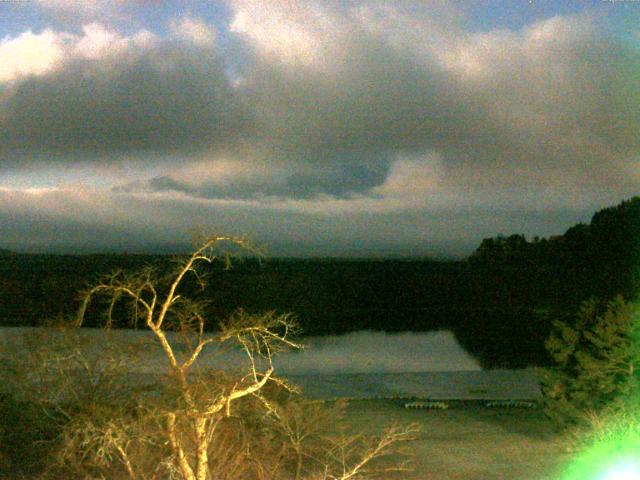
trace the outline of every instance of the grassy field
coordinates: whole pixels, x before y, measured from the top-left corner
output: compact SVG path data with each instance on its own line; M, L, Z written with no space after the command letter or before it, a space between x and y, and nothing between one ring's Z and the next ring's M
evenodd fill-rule
M571 457L569 453L565 453L562 440L552 432L550 426L539 409L492 409L476 406L443 410L405 409L402 401L394 400L350 400L347 411L348 418L354 431L375 433L394 423L405 424L415 422L421 426L421 433L407 445L414 455L415 472L405 475L406 479L460 480L552 480L558 478L559 470Z

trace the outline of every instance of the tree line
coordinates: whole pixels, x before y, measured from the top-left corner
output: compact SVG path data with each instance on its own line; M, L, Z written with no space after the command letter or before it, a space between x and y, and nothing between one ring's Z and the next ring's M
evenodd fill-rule
M584 300L594 297L609 299L619 294L628 299L637 292L640 245L640 198L635 197L616 206L595 213L590 223L573 226L560 236L528 239L519 234L484 239L472 255L465 261L385 260L241 259L228 271L223 264L209 266L205 272L210 286L203 294L210 300L211 318L223 319L241 307L251 312L277 311L295 313L305 335L337 334L358 330L410 331L453 330L459 341L485 365L512 367L550 362L543 342L550 333L553 320L573 314ZM173 257L145 255L11 255L5 251L0 262L0 325L38 325L49 317L74 314L79 301L75 294L99 275L119 270L127 271L153 264L159 270L172 268ZM85 325L98 326L102 320L96 312L88 312ZM185 289L197 289L198 285L192 281Z

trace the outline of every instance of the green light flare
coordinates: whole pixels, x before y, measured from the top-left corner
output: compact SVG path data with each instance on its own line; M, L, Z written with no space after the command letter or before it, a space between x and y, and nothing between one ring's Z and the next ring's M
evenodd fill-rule
M600 477L603 480L636 480L640 479L640 466L637 461L638 460L622 460L615 464L613 467L606 471L604 475Z
M627 416L623 416L603 433L596 438L588 448L578 454L572 461L559 480L640 480L640 420L636 419L632 420Z

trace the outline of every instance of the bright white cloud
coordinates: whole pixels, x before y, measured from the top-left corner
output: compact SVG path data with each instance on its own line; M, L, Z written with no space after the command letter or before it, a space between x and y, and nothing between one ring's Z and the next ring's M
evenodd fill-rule
M42 75L48 73L64 59L69 43L73 41L73 36L66 34L61 35L49 29L38 34L28 31L14 37L6 37L0 41L0 82L6 82L33 75Z
M383 184L372 189L372 193L380 195L384 197L407 198L411 200L418 198L424 201L427 197L438 193L444 188L445 174L441 157L436 153L418 157L400 156L391 166L388 174Z
M126 37L100 23L94 22L83 26L81 35L72 34L67 32L57 32L50 29L44 29L41 33L25 32L15 37L5 37L0 43L0 82L16 81L33 76L43 76L62 69L71 62L81 59L93 61L97 61L105 58L122 56L128 49L143 49L150 48L158 40L155 35L145 30L140 30L130 37Z
M209 48L214 46L216 38L216 31L214 27L197 18L187 16L177 20L175 20L170 23L170 28L174 35L181 39L185 40L201 47L205 47Z
M273 61L282 62L288 66L309 66L321 67L331 66L336 60L336 54L348 33L350 25L337 9L338 3L333 1L323 3L269 0L237 0L232 3L234 11L234 17L230 27L230 31L241 35L250 40L259 53Z
M157 36L152 33L145 30L140 30L130 37L126 37L100 23L95 22L82 26L83 35L76 38L72 48L69 53L70 59L79 58L90 60L99 60L109 56L114 57L118 57L125 53L127 49L147 49L155 45L158 40Z

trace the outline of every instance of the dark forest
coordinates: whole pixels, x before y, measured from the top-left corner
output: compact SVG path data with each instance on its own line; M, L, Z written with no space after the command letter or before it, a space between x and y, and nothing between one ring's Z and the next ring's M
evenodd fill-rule
M616 206L597 211L589 224L577 224L558 237L528 239L518 234L485 239L465 261L311 259L267 259L237 258L228 269L222 261L210 267L207 290L198 293L194 282L192 291L209 302L211 319L223 319L239 307L254 313L273 310L293 313L298 319L305 335L339 334L357 330L412 331L452 330L461 344L487 367L517 367L548 364L544 343L553 320L574 314L578 304L589 298L609 299L620 293L629 300L637 293L640 247L640 197L635 197ZM134 270L150 264L161 270L171 268L173 257L153 255L47 255L17 254L0 249L0 324L4 326L41 325L61 316L73 315L78 305L78 293L99 276L117 270ZM89 312L88 326L97 326L101 320Z

